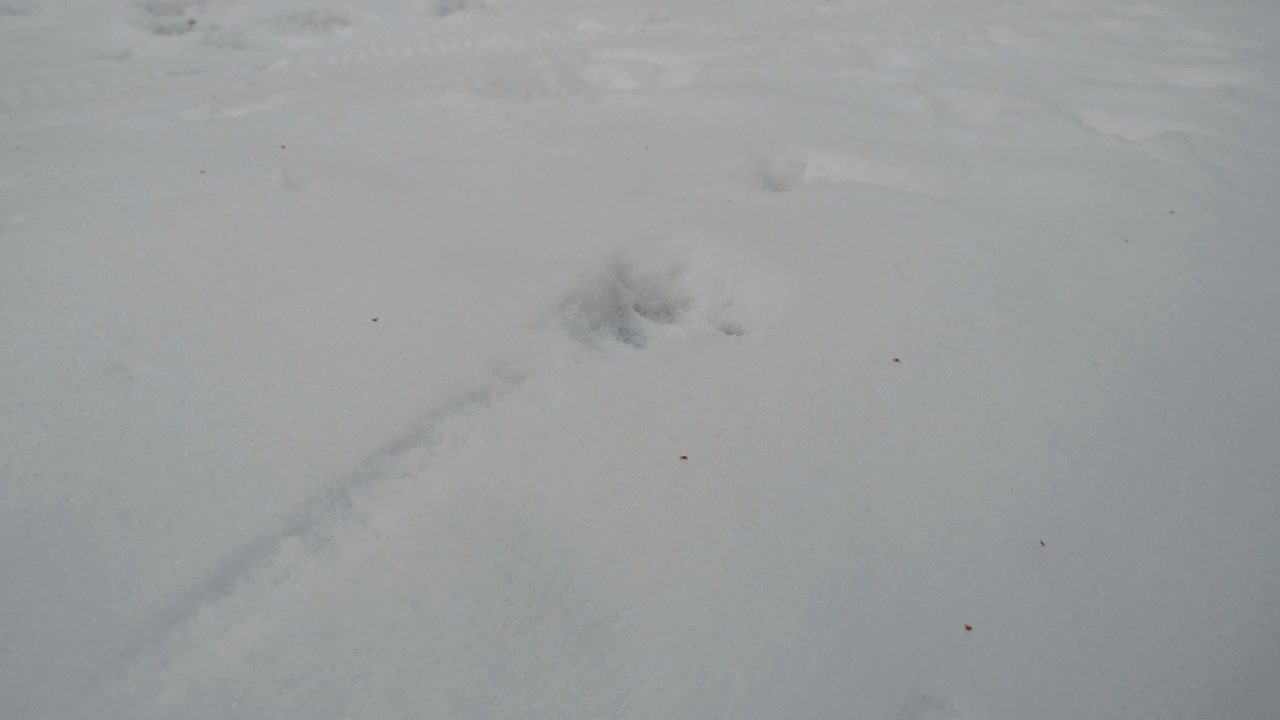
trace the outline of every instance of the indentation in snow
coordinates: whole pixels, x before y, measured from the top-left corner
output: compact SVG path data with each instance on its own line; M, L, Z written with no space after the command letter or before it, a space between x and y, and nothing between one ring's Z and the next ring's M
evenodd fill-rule
M852 183L878 186L929 197L941 196L938 181L929 173L878 161L840 150L784 148L755 154L749 185L771 192L787 192L805 187Z
M590 342L597 342L602 339L617 341L639 349L647 344L655 326L675 324L694 306L694 300L683 281L684 268L676 264L660 263L640 263L625 257L616 257L607 262L603 269L587 279L569 298L562 309L572 335Z
M660 336L695 335L708 331L731 338L744 336L775 312L781 293L776 283L740 262L730 262L714 251L703 247L681 251L663 250L615 255L588 274L560 305L559 314L572 338L597 347L618 343L634 348L645 348Z

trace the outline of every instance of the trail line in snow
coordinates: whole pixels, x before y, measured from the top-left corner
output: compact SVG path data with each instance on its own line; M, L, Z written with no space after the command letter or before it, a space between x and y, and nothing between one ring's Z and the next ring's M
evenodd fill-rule
M361 548L376 546L385 528L396 525L405 496L416 491L447 494L456 486L446 479L433 486L432 467L495 426L504 415L512 415L514 427L524 427L552 407L554 398L585 365L599 365L667 339L720 338L728 342L749 334L755 320L737 289L715 274L720 263L713 261L711 272L693 273L688 262L659 256L615 256L601 263L563 296L551 315L546 345L523 371L496 371L431 414L417 427L366 457L356 469L313 498L281 529L243 545L229 554L207 577L169 606L140 641L104 665L79 694L85 704L107 688L130 687L134 684L113 682L122 673L156 678L159 670L196 648L191 638L226 637L247 620L242 615L260 593L272 594L307 582L298 575L309 570L323 574L330 562L341 562Z

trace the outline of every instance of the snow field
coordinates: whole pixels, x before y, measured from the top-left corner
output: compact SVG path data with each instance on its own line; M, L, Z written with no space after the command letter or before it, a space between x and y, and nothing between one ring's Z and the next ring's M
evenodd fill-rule
M1270 718L1280 701L1272 679L1280 665L1277 447L1280 416L1278 250L1275 10L1263 2L1193 3L681 2L140 2L30 2L0 1L0 559L0 705L10 717L451 717Z

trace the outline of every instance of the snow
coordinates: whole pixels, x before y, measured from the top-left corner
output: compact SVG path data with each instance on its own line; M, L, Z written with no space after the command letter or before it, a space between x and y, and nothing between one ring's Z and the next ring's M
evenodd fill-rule
M1268 2L969 2L866 0L470 0L312 4L304 0L0 0L0 714L14 718L992 718L1274 718L1280 705L1280 620L1280 204L1280 8Z

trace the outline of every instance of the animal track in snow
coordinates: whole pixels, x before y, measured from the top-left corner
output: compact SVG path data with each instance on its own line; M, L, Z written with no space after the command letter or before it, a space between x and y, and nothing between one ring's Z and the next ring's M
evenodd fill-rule
M537 354L486 378L467 392L458 393L409 431L365 459L351 474L338 479L306 503L281 529L237 548L211 573L163 612L159 623L102 676L101 683L123 682L130 677L161 677L164 683L189 681L191 665L225 662L225 646L248 647L257 628L277 621L274 609L287 605L279 596L330 584L335 573L345 573L406 518L405 509L428 501L452 487L449 469L458 467L457 459L495 435L519 433L544 414L569 381L575 367L561 365L554 350L550 355ZM562 345L565 329L576 342L598 347L619 343L630 348L645 348L665 333L695 337L742 336L767 320L780 288L741 262L701 247L685 252L624 253L605 262L565 297L558 307L562 327L552 330ZM609 364L608 354L585 353L575 362ZM211 646L207 639L216 638L223 646Z
M677 266L661 268L642 268L630 261L619 258L610 262L601 273L588 279L566 302L563 311L571 334L587 341L615 340L637 349L649 343L654 327L678 323L694 305L694 300L681 281L681 268Z
M656 253L644 258L624 255L612 258L584 279L561 303L559 313L570 335L581 342L596 346L618 343L634 348L644 348L662 335L695 335L706 332L732 337L746 336L756 324L767 319L771 303L781 295L762 275L705 255L681 258Z

